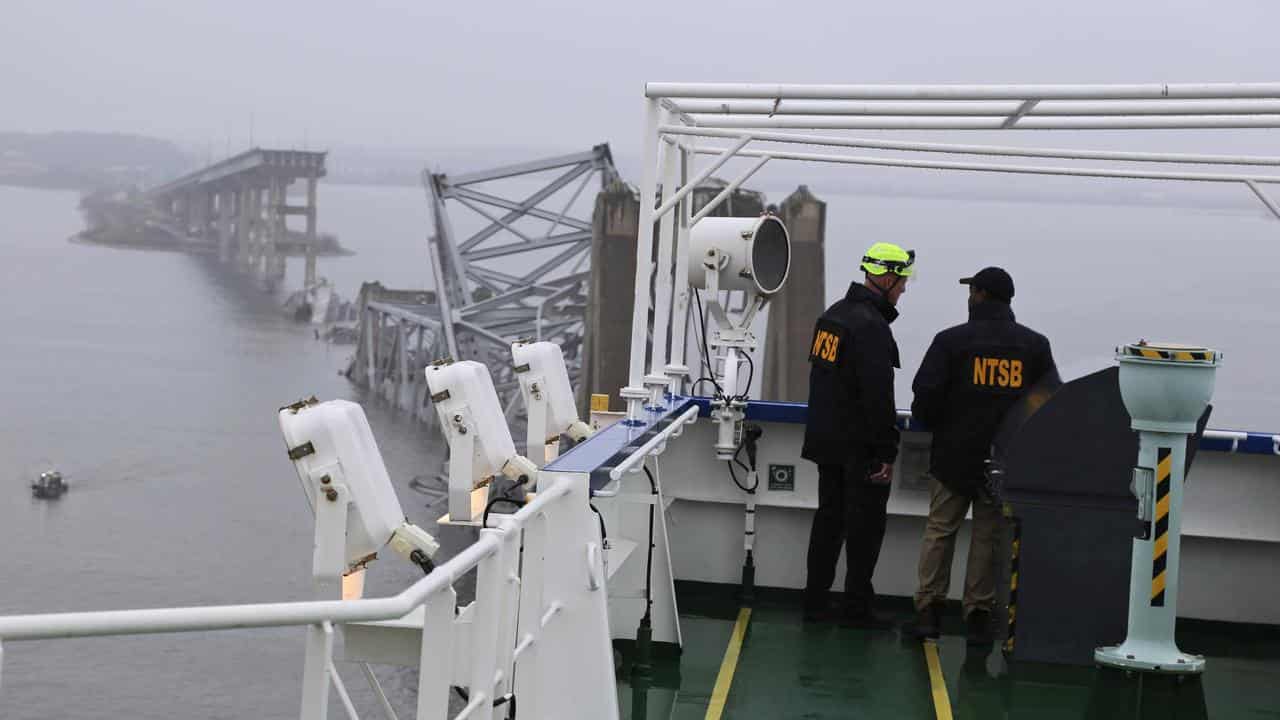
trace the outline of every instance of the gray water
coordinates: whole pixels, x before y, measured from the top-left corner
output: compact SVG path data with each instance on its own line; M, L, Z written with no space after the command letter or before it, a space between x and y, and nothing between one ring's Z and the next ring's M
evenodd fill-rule
M326 346L278 313L275 303L190 256L105 249L65 242L80 227L75 194L0 187L0 305L6 313L0 404L0 456L5 459L0 506L0 614L297 599L307 598L312 524L274 421L276 408L304 396L362 398L338 373L350 349ZM899 379L900 404L907 404L910 378L933 332L964 319L964 292L955 279L989 263L1005 265L1017 279L1019 317L1051 337L1059 363L1070 376L1103 366L1116 344L1142 337L1205 343L1228 353L1217 387L1214 426L1277 431L1275 361L1280 318L1271 307L1280 252L1280 225L1244 203L1236 211L828 195L827 297L842 294L863 247L875 240L891 240L920 250L922 271L903 301L896 328L905 364ZM105 718L284 718L296 716L304 636L296 629L8 644L4 656L0 714L5 720ZM427 216L420 189L321 186L321 226L359 253L351 258L321 260L321 270L350 299L362 280L377 279L392 287L429 287L424 238ZM410 477L435 469L438 443L428 430L371 401L365 405L406 511L414 522L427 524L443 510L409 488ZM67 472L73 490L58 502L32 501L25 484L47 463ZM376 565L367 588L372 595L398 591L415 577L402 563ZM411 714L411 677L380 670L404 716ZM348 682L369 710L374 707L354 672Z
M0 307L5 307L4 380L0 382L0 457L5 458L0 501L0 614L303 599L308 598L312 522L275 422L275 409L304 396L361 398L337 372L346 362L348 349L327 346L280 314L274 302L207 268L201 259L179 254L125 251L69 244L65 239L80 228L75 193L0 188ZM301 630L283 630L5 644L0 714L5 720L95 718L296 718L303 640ZM442 512L428 509L424 497L408 488L409 478L435 468L435 440L425 427L396 417L380 403L366 404L383 454L410 519L425 524ZM25 485L47 462L65 471L73 489L57 502L34 501ZM416 576L404 564L389 562L371 572L368 591L379 594L400 590ZM380 249L396 254L401 237L389 234L385 244L359 248L363 262L378 258ZM403 675L383 675L405 701ZM360 207L358 190L347 206Z

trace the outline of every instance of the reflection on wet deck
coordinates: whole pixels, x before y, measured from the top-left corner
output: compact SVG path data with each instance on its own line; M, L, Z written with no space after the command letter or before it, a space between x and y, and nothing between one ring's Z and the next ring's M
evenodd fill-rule
M685 648L679 655L670 648L657 648L651 673L634 673L628 643L619 644L619 699L623 718L669 720L783 718L823 719L856 718L931 719L945 717L934 701L924 650L899 630L872 632L803 623L789 597L765 595L753 610L721 716L711 697L738 614L731 594L713 594L684 587L680 595ZM1189 621L1179 624L1179 644L1209 658L1204 676L1182 678L1072 666L1006 662L998 649L967 647L957 619L936 644L951 717L960 720L983 718L1089 720L1172 719L1254 720L1280 717L1280 628ZM910 618L909 604L903 600L887 602L885 609L904 624Z

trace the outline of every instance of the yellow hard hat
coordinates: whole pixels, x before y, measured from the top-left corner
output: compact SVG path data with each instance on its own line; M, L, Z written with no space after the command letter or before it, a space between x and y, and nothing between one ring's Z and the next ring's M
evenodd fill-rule
M915 250L908 251L895 244L879 242L872 245L862 258L861 267L867 273L878 276L890 272L902 277L910 277L914 272Z

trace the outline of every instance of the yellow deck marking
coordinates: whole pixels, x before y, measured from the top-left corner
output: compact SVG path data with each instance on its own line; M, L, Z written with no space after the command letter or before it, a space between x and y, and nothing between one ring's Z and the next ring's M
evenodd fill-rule
M937 644L933 641L924 641L923 646L929 673L934 707L937 720L952 720L952 715L949 697L941 669L937 648Z
M742 644L751 614L751 608L741 608L723 658L717 678L704 720L719 720L722 716L738 661Z

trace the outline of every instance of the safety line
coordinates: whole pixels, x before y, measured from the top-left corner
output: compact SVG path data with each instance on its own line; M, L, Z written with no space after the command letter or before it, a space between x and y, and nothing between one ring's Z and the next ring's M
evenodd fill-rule
M940 665L937 644L931 640L926 640L923 644L924 652L928 668L936 720L952 720L952 712L949 697Z
M741 608L723 658L707 711L703 720L719 720L722 716L738 661L742 644L751 614L751 608Z

